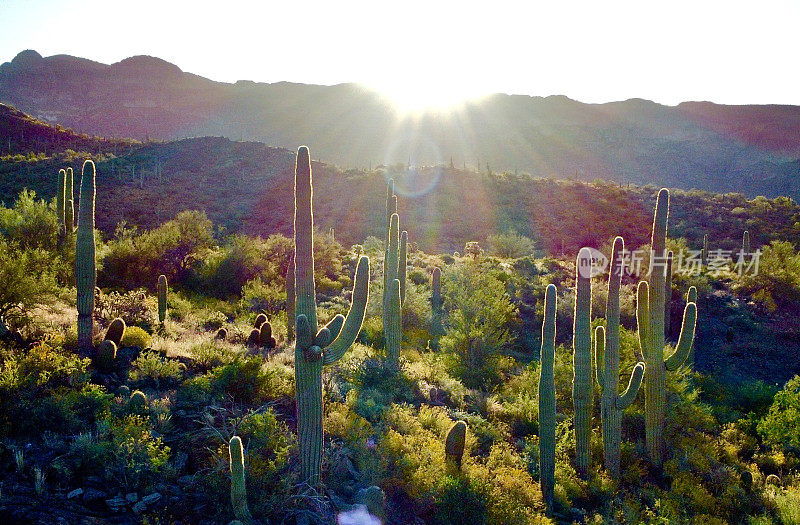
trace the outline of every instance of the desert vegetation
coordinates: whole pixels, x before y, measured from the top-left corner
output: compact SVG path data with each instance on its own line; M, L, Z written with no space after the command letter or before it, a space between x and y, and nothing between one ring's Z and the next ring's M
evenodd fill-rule
M339 195L313 177L310 150L301 146L294 161L289 237L278 228L264 236L222 230L203 212L188 207L150 228L119 221L113 229L96 229L101 211L128 203L110 203L109 181L98 183L108 162L94 157L72 173L57 155L45 161L55 197L45 200L26 188L0 209L0 514L20 523L103 521L114 523L483 523L800 523L800 367L796 362L800 256L796 250L796 206L792 201L538 180L542 195L529 202L530 190L500 193L525 220L508 217L504 228L447 231L449 251L422 250L430 229L417 227L418 216L390 180L357 212L379 226L359 226L360 243L343 247L351 221L331 222ZM720 264L713 249L762 250L758 273L738 271L735 258ZM526 216L570 194L581 204L601 195L597 208L578 204L538 223ZM654 271L631 275L619 254L645 247ZM506 173L486 175L485 183L518 189L532 180ZM716 207L730 209L737 222L711 221L701 229L697 216L712 216ZM699 271L679 272L678 253L698 252ZM589 245L611 262L601 268Z

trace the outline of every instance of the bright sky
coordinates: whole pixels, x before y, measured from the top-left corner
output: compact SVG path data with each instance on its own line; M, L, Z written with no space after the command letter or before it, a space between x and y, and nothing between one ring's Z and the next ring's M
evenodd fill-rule
M797 29L800 25L800 0L731 1L685 0L588 1L550 0L545 2L402 0L278 2L140 0L123 2L112 0L0 0L0 62L11 60L21 49L35 49L44 56L64 53L111 64L132 55L146 54L161 57L188 71L219 81L253 80L264 82L287 81L322 84L357 82L379 89L403 106L436 105L494 92L548 96L559 93L584 102L602 102L640 97L671 105L686 100L709 100L721 103L780 103L800 105Z

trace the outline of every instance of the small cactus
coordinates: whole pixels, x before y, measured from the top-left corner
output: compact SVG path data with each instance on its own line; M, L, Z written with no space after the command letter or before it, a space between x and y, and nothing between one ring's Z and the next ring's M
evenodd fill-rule
M247 340L247 346L256 347L260 345L260 340L261 334L259 328L253 328L250 333Z
M158 304L158 313L159 323L163 325L166 319L167 305L167 299L168 285L166 275L160 275L157 282Z
M272 336L272 327L270 322L266 321L261 324L259 331L259 345L268 349L274 349L277 345L276 339Z
M97 367L101 370L108 371L112 369L116 358L117 346L113 340L106 339L97 346L95 350L95 354Z
M464 452L467 426L464 421L457 421L452 425L447 434L445 442L445 449L446 461L448 465L452 470L459 471L461 467Z
M226 340L228 335L227 329L223 327L218 330L215 336L215 339L220 340Z
M750 236L749 231L745 230L743 233L743 237L742 250L744 254L748 254L751 253Z
M104 340L111 341L118 347L119 347L124 336L126 328L126 324L122 318L115 318L109 326L107 330L105 335Z
M128 410L133 413L142 413L146 410L147 406L147 398L145 394L139 390L135 390L131 395L128 402Z
M552 512L554 495L555 456L555 425L556 413L554 367L556 324L556 288L553 284L549 284L546 289L540 358L539 397L539 444L540 466L540 481L542 496L545 502L548 512Z
M263 324L267 322L267 317L264 313L260 313L255 319L254 324L254 328L255 328L259 329Z
M240 520L246 523L252 519L247 502L247 496L245 480L244 457L242 442L239 436L233 436L229 442L229 450L231 481L231 500L235 517Z

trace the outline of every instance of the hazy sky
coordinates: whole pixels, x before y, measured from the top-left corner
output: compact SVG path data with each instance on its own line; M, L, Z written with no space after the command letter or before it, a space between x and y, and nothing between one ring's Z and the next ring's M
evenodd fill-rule
M161 57L188 71L219 81L246 79L268 82L281 81L327 84L358 82L378 88L405 105L433 104L493 92L538 95L562 94L587 103L641 97L672 105L684 100L710 100L721 103L799 103L800 0L723 1L681 0L507 2L502 0L468 1L406 0L393 2L332 0L313 2L273 2L140 0L124 2L113 0L0 0L0 62L11 60L21 49L34 49L45 56L64 53L112 63L132 55L145 54Z

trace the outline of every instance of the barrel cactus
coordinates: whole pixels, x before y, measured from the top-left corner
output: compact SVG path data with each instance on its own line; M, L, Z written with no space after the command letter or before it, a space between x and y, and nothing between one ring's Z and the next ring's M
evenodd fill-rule
M368 297L370 268L368 257L362 256L357 265L352 296L352 304L346 318L338 314L326 327L318 328L314 273L313 244L312 177L310 157L308 148L304 146L298 149L295 172L295 206L294 229L295 253L294 257L296 322L295 369L299 451L301 466L301 479L315 486L320 480L323 441L322 408L322 367L337 362L355 341L363 323Z
M463 421L457 421L452 425L447 434L445 442L445 450L446 462L450 470L455 471L459 471L461 467L465 446L467 424Z
M95 360L97 367L101 370L108 371L112 369L115 361L117 350L117 345L111 340L106 339L98 345L95 351Z
M661 189L657 197L651 241L651 270L649 282L641 281L637 291L637 321L640 344L644 356L647 372L644 380L645 386L645 409L646 447L652 463L658 466L662 465L664 450L664 426L666 395L665 372L677 370L687 359L693 342L697 315L696 303L688 303L684 310L682 326L676 349L668 358L664 358L665 339L664 334L666 275L666 244L669 207L669 190Z
M92 315L94 309L96 280L95 215L95 166L92 160L87 160L83 166L81 178L79 210L79 221L76 242L75 269L77 297L78 325L78 343L81 350L86 355L90 355L92 348L93 322Z
M115 318L109 326L107 330L105 335L104 340L111 341L118 347L119 347L124 336L126 328L126 324L122 318Z
M160 275L157 283L158 305L158 314L159 322L163 325L166 319L167 305L167 299L168 285L166 275Z
M556 288L553 284L549 284L546 289L540 358L539 397L539 444L540 466L540 482L542 495L549 513L553 509L555 463L555 436L556 416L554 370L556 326Z
M262 313L261 313L255 318L254 323L254 328L260 328L266 321L267 323L267 318L266 314Z
M274 349L277 345L276 339L272 336L272 325L268 321L264 321L261 325L259 329L259 345L268 349Z
M248 506L245 479L244 456L243 448L241 440L239 436L233 436L229 442L229 450L231 481L231 501L235 517L245 523L249 522L252 518Z
M595 364L596 380L601 390L601 412L604 460L605 467L612 479L618 480L620 476L621 433L622 411L633 403L640 388L646 366L642 361L635 365L627 388L623 394L618 394L620 354L620 289L623 266L623 260L620 254L624 253L624 241L620 236L613 241L606 312L606 330L601 326L597 327L595 333Z
M591 314L592 293L591 284L592 256L589 248L583 248L579 252L576 262L576 294L574 314L573 347L573 363L574 373L573 386L574 426L576 446L576 471L580 476L585 478L588 474L590 462L590 455L589 446L591 431L592 388L591 369Z

